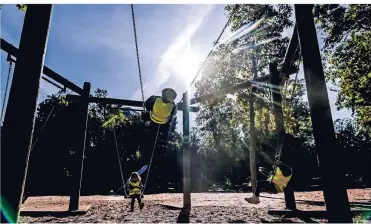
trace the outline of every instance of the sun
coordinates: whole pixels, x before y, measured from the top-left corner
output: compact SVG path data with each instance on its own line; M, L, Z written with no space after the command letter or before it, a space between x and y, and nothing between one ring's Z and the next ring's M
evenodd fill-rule
M202 59L200 55L195 51L188 48L182 53L177 57L175 58L173 66L172 66L177 76L189 85L193 78L196 74L202 61Z

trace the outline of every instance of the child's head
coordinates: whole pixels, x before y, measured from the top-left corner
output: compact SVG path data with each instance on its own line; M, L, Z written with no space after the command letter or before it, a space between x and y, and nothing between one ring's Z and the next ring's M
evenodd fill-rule
M173 103L176 97L177 97L177 93L172 89L170 88L166 88L162 90L162 97L164 101L171 103Z
M133 172L131 175L130 179L133 181L141 181L141 178L137 172Z

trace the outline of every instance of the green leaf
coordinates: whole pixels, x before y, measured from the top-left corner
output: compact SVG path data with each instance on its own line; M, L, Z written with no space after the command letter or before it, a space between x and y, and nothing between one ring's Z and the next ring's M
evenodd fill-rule
M25 12L27 9L27 5L25 4L18 4L15 6L19 9L18 10Z

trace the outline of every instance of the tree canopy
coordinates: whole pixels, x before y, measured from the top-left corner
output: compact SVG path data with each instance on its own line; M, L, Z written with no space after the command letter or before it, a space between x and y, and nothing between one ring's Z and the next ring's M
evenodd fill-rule
M370 47L371 41L369 5L315 5L314 12L318 29L323 32L324 44L322 55L327 79L338 85L339 91L337 102L338 107L352 109L355 114L354 119L339 119L334 122L336 137L339 148L337 152L343 155L345 172L355 181L371 184L370 175L371 154L370 107L370 57ZM226 39L217 45L204 67L201 78L196 83L197 94L203 95L253 78L252 58L257 58L258 77L268 75L268 63L276 63L281 67L289 40L282 32L294 25L290 19L294 9L289 5L278 5L262 4L258 5L227 5L225 9L229 17L234 12L230 26L233 38ZM247 89L216 99L199 103L200 111L197 115L196 126L191 128L190 138L192 191L205 191L220 184L226 189L234 189L236 185L248 182L249 175L250 123L249 119L251 90ZM87 134L82 187L82 194L107 194L120 188L122 184L119 160L125 180L134 171L149 163L158 127L147 121L143 121L139 113L114 106L93 103L89 105ZM33 139L37 139L31 154L26 190L38 194L69 194L71 177L76 174L73 168L76 160L76 142L82 140L76 138L76 130L78 103L67 103L63 95L57 92L39 104L37 114ZM284 146L284 157L298 175L293 179L296 189L307 189L313 184L312 178L319 175L316 150L313 139L310 113L304 96L305 90L304 79L295 81L294 74L281 89L283 100L284 123L287 134ZM165 125L161 126L149 177L146 192L164 192L170 187L182 192L182 134L176 131L176 121L174 126ZM257 85L254 108L257 137L257 165L270 169L278 149L270 89L264 85ZM293 71L298 71L301 57L298 50L292 64ZM93 95L102 98L108 97L108 90L97 89ZM142 179L149 173L144 173Z

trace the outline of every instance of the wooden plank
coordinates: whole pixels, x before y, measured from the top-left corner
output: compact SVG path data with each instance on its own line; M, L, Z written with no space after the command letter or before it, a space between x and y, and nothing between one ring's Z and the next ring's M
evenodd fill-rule
M352 223L352 218L350 211L349 201L344 182L345 178L344 167L340 160L342 152L336 142L333 121L329 101L320 52L315 25L312 11L313 5L296 4L294 7L300 45L303 61L304 74L307 88L307 92L316 150L318 154L318 159L322 180L324 197L328 214L328 218L329 222L340 223Z
M72 172L73 182L72 191L70 197L69 211L79 210L79 203L81 187L83 170L84 154L86 146L87 124L88 118L89 98L91 85L89 82L85 82L83 88L83 92L81 96L82 99L79 106L79 110L77 116L79 116L78 123L76 127L77 131L78 138L77 136L76 154L76 160L74 161L73 174Z
M6 202L8 213L6 218L2 212L1 219L2 223L7 222L18 223L20 207L25 186L33 133L34 132L35 118L40 85L41 75L44 62L52 11L52 4L46 4L40 5L30 4L27 9L24 20L20 42L20 48L18 58L18 62L15 67L6 110L5 114L1 139L1 169L8 172L1 172L1 200Z
M189 105L189 99L188 92L187 92L183 94L183 102L185 105L186 110L183 111L183 139L182 143L183 149L183 199L183 209L190 209L191 207L191 170L190 166L191 162L191 155L189 145L189 109L188 111Z

